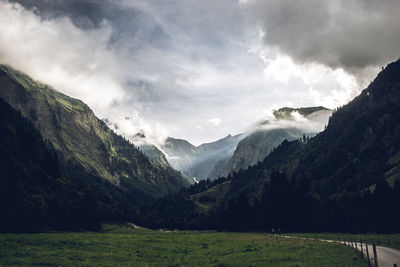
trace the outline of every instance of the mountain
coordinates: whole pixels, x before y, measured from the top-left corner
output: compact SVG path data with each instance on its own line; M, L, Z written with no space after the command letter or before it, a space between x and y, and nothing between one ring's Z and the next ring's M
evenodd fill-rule
M167 154L167 158L171 165L175 168L179 170L185 170L192 165L195 158L199 153L196 146L193 145L187 141L182 139L177 139L168 137L162 147L162 150Z
M138 146L141 151L156 164L162 167L171 167L164 153L155 145L151 143L146 139L146 135L141 131L133 135L127 137L134 145ZM107 119L103 119L103 122L111 129L117 133L120 133L120 125L117 123L112 122ZM128 121L131 119L127 116L124 120Z
M176 191L188 184L178 172L167 166L163 167L153 163L136 147L126 140L109 129L104 122L98 119L86 104L76 99L71 98L52 89L7 66L0 66L0 97L25 118L32 123L43 139L53 147L61 166L61 176L65 179L75 179L75 170L81 170L78 176L96 177L108 181L109 185L119 188L114 190L122 190L132 198L132 203L137 207L146 202L153 201L157 198Z
M398 232L400 228L400 214L396 209L400 201L400 59L388 65L360 95L346 105L334 111L324 131L318 133L315 137L283 142L277 147L262 161L246 169L233 173L230 177L219 179L213 182L203 181L178 194L159 200L140 217L144 219L151 218L154 226L161 222L172 228L184 222L193 229L213 229L243 231L269 231L273 228L285 231L327 231L360 233L367 232L379 232L383 233ZM162 216L162 210L169 210L169 221ZM173 204L182 208L178 211L169 208ZM282 116L287 117L286 110ZM296 118L300 112L293 114Z
M308 142L306 149L300 158L298 166L294 170L294 178L308 180L324 196L335 194L345 191L351 191L362 190L376 184L379 180L383 178L393 185L400 177L400 60L388 65L362 93L348 104L334 112L326 129Z
M360 95L346 105L334 111L325 130L319 133L313 138L302 141L285 142L278 147L259 164L247 172L242 173L232 180L231 194L238 195L243 189L250 196L257 192L259 197L264 183L268 180L272 170L279 170L285 172L291 180L303 181L309 185L320 197L327 198L342 194L344 192L358 192L372 189L383 179L392 186L400 179L400 60L388 65Z
M181 171L187 175L198 180L206 179L211 171L219 161L232 155L235 148L241 137L241 135L232 136L228 135L226 137L211 143L207 143L197 146L197 147L185 140L180 139L168 138L165 143L161 148L166 155L168 160L173 167Z
M0 97L0 168L1 172L0 179L0 209L2 216L0 223L0 232L32 232L48 230L96 229L102 221L122 221L137 220L137 192L129 192L87 172L79 165L71 161L64 161L57 156L57 152L50 142L44 140L31 121L24 117Z
M301 138L305 136L310 137L315 135L318 131L322 130L332 112L332 111L323 107L293 108L284 107L273 112L274 118L271 120L267 120L259 122L255 129L239 142L232 156L228 159L224 159L216 165L207 178L213 180L219 177L226 177L235 172L246 169L250 166L262 161L271 151L285 140L291 141Z

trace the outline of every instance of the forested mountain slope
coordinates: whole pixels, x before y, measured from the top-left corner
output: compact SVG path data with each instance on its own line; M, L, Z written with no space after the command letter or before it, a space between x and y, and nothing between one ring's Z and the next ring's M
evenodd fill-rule
M113 221L132 220L136 219L138 195L116 186L106 180L87 173L83 167L73 161L64 161L60 160L55 149L50 142L44 140L32 123L0 98L0 168L1 172L0 179L0 209L2 216L0 223L0 232L27 232L54 229L60 230L75 229L95 229L102 221Z
M0 96L23 115L24 117L29 118L45 139L50 141L63 159L76 161L88 171L117 185L127 185L132 186L151 197L158 197L175 191L186 183L179 173L168 167L164 168L152 163L144 154L126 140L109 129L104 122L98 119L86 104L79 100L71 98L33 80L27 76L6 66L1 66L0 73Z
M258 230L269 231L273 228L285 231L315 231L388 232L399 231L400 216L396 209L400 202L400 60L388 65L362 93L352 101L334 112L325 130L312 138L302 138L293 142L285 141L268 155L262 162L215 182L203 182L162 201L163 210L168 209L170 203L178 203L187 209L184 213L171 210L168 223L173 226L185 220L187 225L203 229L210 228L229 230ZM164 220L162 216L156 219L158 201L146 216L153 218L153 223Z
M45 211L48 207L47 192L55 190L60 197L68 200L62 200L61 209L65 211L73 206L78 209L86 197L94 201L85 201L104 207L98 209L98 215L92 217L96 223L105 218L132 218L134 211L145 203L149 203L162 196L175 192L188 184L181 174L168 166L160 166L155 164L132 144L109 129L102 121L97 118L87 105L81 101L71 98L52 89L7 66L0 66L0 96L13 111L1 113L7 138L2 139L4 157L9 158L3 162L14 162L15 171L2 176L4 184L9 185L13 181L17 181L17 186L25 188L14 195L14 199L27 195L29 199L34 195L47 196L44 200L40 198L36 201L42 203ZM22 117L14 122L25 121L33 136L26 138L38 145L38 152L33 148L27 151L22 144L28 142L18 138L25 126L17 125L7 116ZM74 205L69 202L71 195L77 195L77 201ZM2 165L2 172L6 174L9 169L7 165ZM35 192L43 184L43 192L38 194L28 192ZM75 222L69 223L66 219L66 225L83 225ZM51 156L51 160L46 161L47 156L46 147ZM37 176L45 182L36 183ZM54 228L63 224L50 223ZM15 134L15 144L9 142ZM49 219L55 214L49 211ZM30 165L41 166L38 170ZM13 192L9 187L3 187L4 191L9 189ZM114 197L110 192L117 192ZM108 204L111 208L103 209ZM18 168L19 164L24 167Z
M304 136L311 137L321 131L328 121L332 111L323 107L293 108L284 107L273 112L274 119L268 120L264 120L258 123L255 130L246 135L240 141L231 157L217 164L210 174L208 178L212 180L221 177L226 177L235 172L246 169L250 166L254 165L264 160L274 148L278 146L285 140L293 141Z

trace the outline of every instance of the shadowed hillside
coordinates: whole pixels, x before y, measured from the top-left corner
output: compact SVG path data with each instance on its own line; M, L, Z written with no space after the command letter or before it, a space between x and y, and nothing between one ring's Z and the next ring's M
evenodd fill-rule
M41 157L40 153L36 155L35 150L24 150L24 146L17 142L25 143L28 141L18 140L18 135L25 128L20 125L13 125L14 121L6 116L17 116L12 111L3 113L1 118L8 121L1 126L12 125L6 129L7 139L2 139L4 146L12 145L5 150L5 156L15 164L28 167L14 168L15 172L2 177L5 184L9 184L9 181L18 181L19 177L25 181L29 181L37 176L46 181L43 192L36 195L43 196L47 191L59 190L57 194L70 200L71 195L65 194L79 195L75 208L80 208L79 199L90 198L95 203L102 205L107 202L112 206L107 216L100 207L98 215L92 216L94 222L107 218L132 218L135 209L146 203L152 202L157 198L176 191L188 184L179 173L168 166L163 167L155 164L134 146L122 137L113 132L100 120L93 113L87 105L80 101L69 97L33 80L27 76L6 66L0 66L0 97L6 101L11 107L19 112L21 118L15 121L27 121L28 128L32 128L33 137L26 138L41 147L39 151L45 151L40 142L46 143L53 161L34 158ZM13 199L27 195L31 198L40 185L33 181L25 185L22 181L16 183L26 188L22 191L18 191ZM51 169L54 164L55 170L47 174L30 167L30 159L34 166L39 165L41 170ZM43 204L43 208L47 211L49 198L35 200ZM12 140L12 133L17 137L15 146L5 140ZM118 192L118 197L104 197L112 191ZM62 210L70 207L70 203L64 204ZM67 183L69 190L63 191ZM5 164L1 170L8 170ZM57 228L57 223L50 224ZM49 217L55 215L50 211ZM89 194L87 190L95 190ZM75 224L66 222L70 226ZM4 190L10 189L4 186ZM126 205L132 206L127 209ZM14 156L9 155L14 152Z

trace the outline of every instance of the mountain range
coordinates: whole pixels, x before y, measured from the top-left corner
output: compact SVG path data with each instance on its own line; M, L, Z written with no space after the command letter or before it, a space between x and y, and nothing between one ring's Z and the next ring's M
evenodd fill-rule
M248 133L226 137L215 142L195 146L184 140L169 138L159 147L149 144L136 145L113 132L106 121L99 120L86 104L63 94L7 66L0 65L0 160L2 175L0 179L0 208L6 219L0 221L2 231L30 231L78 229L94 229L106 221L135 221L148 226L187 229L214 229L234 231L266 231L272 228L280 228L290 231L399 231L400 215L393 211L400 200L400 59L387 66L362 93L348 104L332 112L322 107L302 108L283 108L274 112L272 117L258 123ZM201 180L189 187L189 181L182 176ZM370 217L370 209L374 210L376 216ZM139 132L136 139L145 138Z
M207 179L214 180L220 177L226 177L240 170L246 169L250 166L256 164L264 159L271 151L285 140L294 140L305 137L312 137L324 128L332 111L323 107L295 108L290 108L286 107L274 111L273 115L270 119L260 121L247 132L233 136L229 135L216 141L195 146L186 140L168 137L162 145L157 146L147 143L144 134L139 133L134 136L132 141L138 145L146 155L156 163L162 165L169 164L176 169L182 172L185 177L191 182ZM108 122L108 125L115 128L112 123Z
M306 137L292 141L285 140L278 146L262 161L244 170L240 170L227 177L221 178L212 182L206 180L183 191L158 201L142 215L144 221L156 227L161 220L168 227L188 227L202 229L213 229L243 231L269 231L273 228L289 231L317 231L360 232L381 231L388 232L399 231L400 217L396 209L400 200L400 59L389 64L362 93L346 105L334 111L323 131L310 138ZM162 210L169 210L168 218L162 217ZM290 109L286 109L277 116L286 116ZM177 207L186 207L185 212L173 210Z

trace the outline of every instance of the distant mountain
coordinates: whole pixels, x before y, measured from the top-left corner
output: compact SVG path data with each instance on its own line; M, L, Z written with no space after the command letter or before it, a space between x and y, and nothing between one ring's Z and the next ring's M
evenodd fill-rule
M217 141L196 146L183 139L167 138L164 144L158 147L147 142L146 137L144 133L138 132L135 136L131 136L130 140L140 148L153 162L161 166L169 166L169 164L179 171L191 182L202 180L207 178L213 180L219 177L227 176L236 171L247 168L263 160L272 150L285 140L294 140L306 136L314 136L318 131L322 130L328 119L332 111L323 107L293 108L286 107L275 111L273 119L259 122L255 129L249 134L241 134L234 136L229 135ZM118 131L118 125L112 123L106 120L108 126Z
M271 120L267 120L259 122L255 129L239 142L232 156L228 159L224 159L216 165L216 166L211 172L208 178L212 180L221 177L226 177L235 172L246 169L250 166L262 161L271 151L285 140L291 141L301 138L305 136L310 137L315 135L318 131L323 130L324 125L326 124L332 111L323 107L293 108L284 107L273 112L274 118Z
M168 137L163 144L157 146L148 142L144 133L138 132L137 134L129 138L133 143L139 147L141 151L155 163L160 166L171 166L182 173L183 176L191 183L208 178L211 172L220 161L230 159L237 144L243 135L239 135L233 136L229 135L221 139L216 141L195 146L186 140ZM103 121L111 128L118 131L118 125L111 122L106 119Z
M183 171L189 168L193 163L196 157L199 153L198 148L187 141L182 139L177 139L169 137L162 146L162 150L166 153L167 158L170 164L175 168Z
M235 148L241 137L241 135L233 136L229 135L214 142L203 144L197 147L185 140L180 139L168 138L165 143L161 148L166 155L169 162L173 167L183 172L190 177L195 178L198 180L206 179L211 171L220 160L231 156Z
M75 169L81 169L82 176L98 177L106 180L131 195L135 205L138 207L143 203L150 201L167 194L175 192L183 186L188 184L178 172L167 166L163 167L155 164L133 145L122 137L110 130L104 122L98 119L86 104L76 99L71 98L48 87L9 67L0 65L0 97L32 123L44 140L52 146L63 166L61 175L66 178L71 179Z

